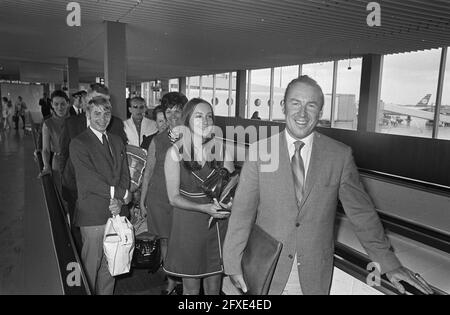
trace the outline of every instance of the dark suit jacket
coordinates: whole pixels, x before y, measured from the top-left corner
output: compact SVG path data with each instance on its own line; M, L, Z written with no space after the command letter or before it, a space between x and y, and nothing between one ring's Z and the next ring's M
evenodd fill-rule
M109 206L111 197L110 192L110 187L114 185L115 189L114 198L123 199L130 184L130 180L125 146L120 138L107 132L113 159L109 157L107 152L102 144L89 127L70 143L70 158L75 171L78 195L77 205L74 222L78 226L84 226L105 225L110 215Z
M60 166L62 177L62 185L72 191L76 191L76 187L75 176L72 164L69 158L69 146L72 139L73 139L87 129L87 122L85 112L84 114L68 117L63 126L60 138ZM119 136L125 145L127 143L127 139L122 120L112 115L111 121L107 129L109 133Z
M77 116L77 114L74 108L72 107L74 106L70 106L69 111L69 115L72 116Z
M391 271L401 265L392 251L372 202L362 186L350 147L316 132L314 136L309 168L306 178L304 199L298 206L296 201L293 178L287 144L284 132L270 138L267 156L257 154L259 143L255 143L250 147L249 156L254 158L244 163L234 201L224 246L224 264L226 274L242 274L241 261L251 228L255 222L276 239L284 244L269 291L270 294L281 294L284 289L291 271L295 253L299 264L298 269L303 294L328 294L332 278L334 250L334 227L338 199L340 199L347 216L355 228L356 234L372 260L379 263L383 272ZM267 163L267 157L272 159L273 164ZM262 147L265 153L267 147Z

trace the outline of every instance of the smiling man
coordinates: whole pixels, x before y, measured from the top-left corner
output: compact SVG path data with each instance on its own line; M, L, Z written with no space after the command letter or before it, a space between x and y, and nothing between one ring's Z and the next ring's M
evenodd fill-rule
M75 172L78 197L74 223L80 227L82 242L81 258L92 291L98 294L113 294L114 286L114 279L109 273L106 259L103 253L103 240L105 225L109 217L120 213L122 204L130 202L131 195L128 191L130 182L125 146L119 137L106 131L111 119L111 106L110 101L102 97L95 97L89 102L86 113L90 126L70 143L70 158Z
M253 224L257 224L268 233L284 245L276 267L269 294L329 294L333 269L335 219L338 200L340 200L347 216L355 228L355 232L372 261L380 264L382 273L386 273L389 279L400 291L404 290L399 281L404 280L426 293L433 293L428 285L420 276L401 266L393 252L371 200L361 184L356 166L353 159L351 148L319 133L315 129L321 116L324 103L324 96L321 88L314 80L307 76L302 76L290 82L285 92L283 107L286 120L286 129L281 133L252 145L249 150L256 150L262 141L279 144L271 148L271 154L279 154L279 164L275 171L263 172L261 166L265 163L261 159L246 161L241 172L241 179L235 197L224 246L224 261L225 271L238 289L247 290L242 274L241 261Z
M148 137L154 135L159 132L155 121L144 117L145 110L147 109L144 98L138 97L133 97L130 101L130 105L131 118L124 121L124 130L128 140L128 144L136 146L140 146L145 138L143 137Z

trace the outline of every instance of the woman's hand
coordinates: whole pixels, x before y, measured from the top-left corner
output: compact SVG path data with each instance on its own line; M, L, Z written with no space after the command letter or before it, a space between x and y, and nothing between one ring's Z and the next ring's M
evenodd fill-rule
M39 173L38 178L41 178L46 175L51 175L52 173L50 169L48 168L43 168L41 172Z
M146 201L142 200L140 202L140 208L143 212L147 213L146 204L145 206L145 202Z
M224 219L229 217L230 216L230 212L226 211L223 211L223 207L220 205L216 199L214 199L214 202L209 204L206 204L205 206L206 210L205 212L215 219Z
M222 208L222 210L227 211L229 211L230 212L232 207L233 197L231 197L229 202L230 203L226 204L219 202L219 204Z

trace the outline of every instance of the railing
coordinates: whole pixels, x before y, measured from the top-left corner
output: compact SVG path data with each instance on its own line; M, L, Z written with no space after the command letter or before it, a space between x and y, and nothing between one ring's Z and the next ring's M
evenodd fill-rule
M91 295L89 288L83 269L81 261L76 249L74 241L71 234L69 224L63 203L59 193L50 175L44 175L41 179L51 226L61 278L61 281L65 295ZM43 161L39 146L40 141L39 138L38 129L35 125L32 129L33 140L35 145L35 158L40 172L43 167Z
M336 241L335 247L334 264L338 268L357 279L365 283L367 279L372 271L368 271L366 268L371 261L367 256L357 251L350 247ZM382 275L380 280L380 286L373 286L373 288L387 295L397 295L401 294L391 282L387 279L386 275ZM424 295L423 293L413 286L403 281L399 281L404 287L407 294L418 295ZM446 295L448 294L434 287L431 287L434 292L433 295Z

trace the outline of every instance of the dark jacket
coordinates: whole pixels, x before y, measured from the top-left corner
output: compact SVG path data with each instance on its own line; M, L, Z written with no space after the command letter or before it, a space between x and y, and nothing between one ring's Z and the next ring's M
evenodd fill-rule
M78 226L85 226L104 225L111 216L109 209L111 196L110 187L114 185L115 189L114 198L123 199L128 188L129 190L130 180L126 152L124 143L119 137L107 132L112 155L112 160L101 142L89 128L70 142L70 159L73 165L76 176L76 183L78 195L77 205L74 222Z
M85 113L67 118L62 129L60 140L60 168L62 175L62 182L63 186L72 191L76 191L76 185L75 176L72 165L69 159L69 146L72 140L87 129L87 122ZM107 129L109 133L119 136L122 140L124 144L128 141L124 130L124 128L122 120L112 115L111 121Z

